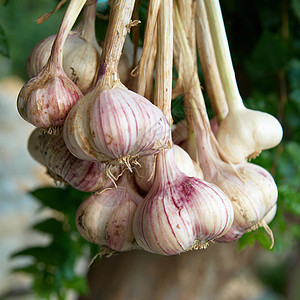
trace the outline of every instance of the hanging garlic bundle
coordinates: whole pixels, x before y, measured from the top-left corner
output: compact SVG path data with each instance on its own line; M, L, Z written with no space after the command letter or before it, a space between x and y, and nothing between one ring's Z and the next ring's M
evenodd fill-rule
M194 177L189 177L180 171L177 166L174 157L173 148L160 151L157 156L154 182L148 194L139 205L134 217L133 228L135 238L140 247L147 251L164 255L172 255L181 253L185 251L206 248L208 242L225 234L232 224L233 218L232 206L229 200L219 188ZM155 103L162 109L171 123L170 107L171 103L172 71L172 44L169 39L172 35L172 0L162 0L158 18L158 50L155 89Z
M126 170L117 183L118 187L114 187L110 180L111 187L105 189L100 192L96 192L85 200L78 209L76 215L76 223L79 233L87 240L101 246L106 246L115 251L127 251L139 248L134 239L132 228L132 220L137 206L142 201L142 197L137 193L127 171Z
M96 191L105 188L108 183L105 171L105 164L81 160L75 157L70 153L65 144L63 139L62 134L52 135L48 134L42 129L35 129L31 135L28 142L28 149L33 158L34 158L43 165L47 167L48 172L55 180L57 182L65 183L81 191L90 192ZM114 167L111 171L114 176L117 176L120 171L118 167Z
M65 42L63 49L63 68L66 74L79 88L84 95L94 86L96 80L100 57L102 50L98 44L95 35L95 31L96 1L94 3L86 4L83 13L82 19L76 28L69 33ZM47 62L50 55L52 46L57 35L51 35L37 44L32 50L27 61L27 72L30 77L35 77L40 73Z
M192 112L193 116L195 135L198 147L198 152L199 162L204 175L204 179L217 185L231 200L234 211L234 221L229 231L219 238L220 241L232 241L237 239L243 235L246 231L253 230L260 226L265 227L272 240L273 246L273 236L264 219L267 214L276 204L278 194L276 185L271 175L264 169L254 164L246 163L236 165L232 165L220 150L210 127L205 109L204 101L197 75L191 71L191 66L193 62L191 58L191 54L180 18L178 10L175 10L175 15L176 23L174 35L178 49L185 58L185 63L179 66L185 70L185 85L190 94L190 104L193 108ZM193 78L194 83L191 89L191 78Z
M206 10L212 37L214 49L222 83L224 90L229 111L226 117L221 123L217 133L217 139L221 147L227 155L228 159L235 163L239 163L255 157L263 150L274 147L279 144L282 138L282 128L279 122L272 116L263 112L247 109L244 105L238 89L232 64L220 6L218 0L204 0ZM197 10L203 9L203 0L197 0Z
M62 53L64 44L68 34L76 20L86 0L71 0L63 18L59 31L52 48L50 56L44 68L38 75L27 82L22 88L18 96L17 103L17 107L20 114L25 120L37 127L44 128L48 128L62 125L70 109L82 95L79 89L66 75L62 67Z
M68 116L64 125L64 139L69 150L77 157L81 159L103 162L109 164L125 164L130 168L131 163L141 155L148 155L156 153L159 149L168 147L170 136L170 127L162 111L145 98L125 88L119 80L118 71L118 64L125 38L131 25L130 20L134 4L134 0L116 1L112 3L110 19L103 48L101 65L99 71L99 79L95 88L78 102L73 108Z

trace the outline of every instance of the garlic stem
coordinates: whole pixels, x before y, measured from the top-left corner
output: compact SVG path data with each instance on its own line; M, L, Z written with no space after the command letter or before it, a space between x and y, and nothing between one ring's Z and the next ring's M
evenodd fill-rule
M226 97L227 103L230 111L244 106L238 88L237 84L234 70L231 58L230 51L226 34L220 6L219 1L217 0L197 0L198 7L202 1L204 1L206 10L213 43L216 58L221 79Z
M171 126L172 122L171 110L172 88L172 80L173 58L173 30L172 9L173 0L162 0L159 11L157 28L158 30L158 44L156 66L155 94L154 104L162 110Z
M196 31L198 52L200 59L201 65L203 72L205 83L205 89L209 97L215 117L218 123L225 118L228 112L228 108L224 91L222 84L214 50L208 21L205 7L203 1L197 1L196 18Z
M80 12L86 1L87 0L71 0L66 10L57 35L53 44L48 64L50 68L57 68L62 69L63 52L63 48L67 37L73 26Z
M189 100L192 107L191 111L195 115L203 114L206 118L207 123L209 127L209 121L206 112L205 104L197 71L197 69L195 66L192 54L187 39L176 2L174 2L174 50L179 55L174 55L175 59L177 58L177 66L180 73L181 71L183 75L182 78L183 82L184 92L190 95ZM197 99L197 103L195 103L194 99Z
M145 95L146 91L146 84L147 84L146 80L148 72L148 63L151 56L153 43L156 35L156 31L157 25L156 27L158 13L161 2L161 0L150 0L149 4L147 16L147 22L146 24L142 54L139 63L139 70L138 85L137 92L142 95Z
M100 60L101 61L99 69L99 80L97 85L99 85L104 89L122 85L119 79L118 70L118 66L125 40L127 35L130 30L131 24L131 18L134 6L135 0L116 0L111 2L111 8L109 22L104 42L102 54Z
M187 40L192 56L194 65L197 65L196 47L195 24L195 4L193 0L177 0L178 9ZM188 131L188 136L193 135L193 125L191 107L189 100L184 100L184 108L186 123ZM182 91L183 87L182 76L184 76L180 70L178 70L178 78L177 83L181 84L180 88ZM189 98L188 92L183 96Z
M82 26L82 31L81 36L83 36L85 40L91 43L93 43L95 38L95 25L96 11L97 1L93 2L95 3L87 4L86 3L85 8L83 11L82 20L81 18Z
M154 76L153 76L156 58L157 52L157 22L156 22L154 30L154 34L151 48L150 49L148 59L146 76L145 83L145 93L144 95L146 99L152 100L153 98L153 92Z

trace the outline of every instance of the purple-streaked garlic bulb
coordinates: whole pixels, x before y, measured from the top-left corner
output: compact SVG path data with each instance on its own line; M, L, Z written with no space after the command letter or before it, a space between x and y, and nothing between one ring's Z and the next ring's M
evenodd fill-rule
M33 157L47 168L48 172L56 181L65 183L73 187L78 190L88 192L93 192L104 188L109 185L111 182L106 175L105 166L104 164L81 160L72 155L65 145L62 134L53 135L49 134L42 129L35 129L31 135L28 142L28 148L30 153ZM109 170L113 176L117 177L120 171L118 167L113 167Z
M170 138L170 127L162 111L145 98L138 94L126 89L120 81L118 73L118 66L124 42L127 35L134 4L134 0L125 0L121 2L113 2L111 9L110 19L103 47L102 59L99 71L99 79L95 88L81 99L72 109L64 125L64 139L69 150L77 157L81 159L103 162L109 164L125 164L130 168L131 163L141 155L151 155L168 146Z
M79 233L87 240L95 244L102 246L106 246L115 251L127 251L139 248L135 241L132 229L132 221L137 207L142 200L142 198L136 191L127 171L126 170L117 183L117 187L111 185L111 187L95 193L86 199L79 207L76 214L76 223Z
M62 125L70 109L82 95L79 89L66 75L62 67L62 54L64 43L70 30L81 10L86 0L71 0L67 9L60 27L59 32L52 47L51 54L43 70L35 77L29 80L22 88L18 96L17 103L17 107L20 114L25 120L37 127L42 128L48 128Z
M140 166L136 166L134 170L136 183L144 192L148 192L151 188L153 184L154 179L155 163L155 155L148 155L150 156L145 156L139 159ZM187 152L177 145L173 145L173 148L176 165L178 166L179 170L185 174L190 177L195 177L203 179L203 174L201 169L190 157Z
M166 119L162 112L145 98L123 87L108 89L100 92L97 88L79 101L70 112L64 125L64 139L69 150L77 157L83 159L97 161L112 164L124 164L129 165L131 161L140 156L153 154L163 147L166 147L170 139L170 128Z
M175 255L190 250L206 248L209 241L217 238L225 234L229 229L233 221L233 210L231 202L223 192L216 186L194 177L189 177L180 171L176 165L172 149L160 151L157 157L155 176L152 188L138 207L134 219L133 226L133 230L136 241L144 250L155 253L165 255Z
M82 18L80 22L76 28L68 34L66 41L63 48L63 69L66 74L79 88L84 95L95 85L98 70L100 57L102 50L98 44L95 35L95 28L96 2L85 6ZM51 53L51 49L53 45L56 35L52 35L39 42L32 50L27 61L27 72L30 77L35 77L40 73L47 62Z

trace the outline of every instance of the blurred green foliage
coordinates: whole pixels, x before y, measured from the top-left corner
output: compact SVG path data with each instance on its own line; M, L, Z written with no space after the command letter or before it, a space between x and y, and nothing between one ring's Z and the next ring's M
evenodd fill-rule
M271 172L278 185L278 210L275 218L270 225L275 237L274 253L281 253L294 249L299 249L300 235L300 114L300 0L281 0L277 1L265 0L222 0L221 5L240 91L247 107L264 111L276 116L280 121L284 129L284 137L281 145L272 150L264 151L254 162L261 165ZM32 265L18 270L32 274L34 278L33 288L40 297L47 299L54 294L60 299L64 299L68 289L73 289L80 293L87 292L86 278L75 273L74 266L80 258L93 256L97 251L96 247L84 241L77 232L75 224L76 209L87 195L69 188L50 188L33 191L33 196L41 203L42 207L49 207L60 213L61 218L51 218L35 225L34 229L50 236L52 240L48 246L30 248L15 254L15 256L26 255L33 257ZM38 41L52 34L56 33L66 5L48 20L39 26L34 22L38 16L55 8L58 0L7 0L0 2L0 77L15 74L27 80L26 69L26 59L32 48ZM262 279L276 291L284 295L287 289L287 271L281 263L272 268L259 270ZM240 240L240 249L258 242L267 250L271 244L263 229L257 231L245 234ZM139 11L141 21L139 45L142 45L148 1L142 0ZM175 122L184 118L182 97L173 101L172 110ZM104 40L108 20L97 19L96 23L97 37L100 41ZM293 295L300 295L297 289ZM296 282L295 286L300 286L300 282Z

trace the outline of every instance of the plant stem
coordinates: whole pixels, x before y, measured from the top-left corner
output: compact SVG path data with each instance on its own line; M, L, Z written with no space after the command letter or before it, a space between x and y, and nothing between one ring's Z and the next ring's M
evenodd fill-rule
M137 92L142 95L145 95L146 85L146 79L148 72L148 63L151 56L153 41L154 39L157 20L158 13L161 2L161 0L150 0L148 9L147 18L143 48L141 57L139 63L139 70L138 85Z
M190 105L194 105L196 99L197 101L197 107L193 107L191 111L194 114L198 114L201 112L207 116L206 113L205 103L201 89L200 82L198 77L197 68L194 63L194 60L188 42L181 19L179 13L178 7L174 1L174 52L175 52L174 56L176 65L181 78L182 82L183 89L185 94L189 94L189 99L195 99L192 101L190 100ZM209 124L208 116L206 119L208 124Z
M236 81L234 69L232 63L230 52L221 10L220 5L218 0L197 0L198 5L201 5L201 2L204 1L206 10L213 43L215 54L222 83L226 97L228 107L230 111L243 107L243 102L240 95Z
M173 5L173 0L162 0L159 11L157 28L158 30L158 44L156 66L155 94L154 103L156 105L162 110L166 117L168 121L170 126L172 125L171 106L172 94L172 80L173 58L173 22L172 17Z
M109 89L115 86L123 86L120 81L118 73L118 66L125 40L127 35L130 30L131 24L131 18L134 6L135 0L116 0L111 2L111 9L110 13L109 22L104 42L103 49L100 60L101 62L100 64L98 77L99 77L97 85L102 89Z
M63 49L66 40L68 35L74 24L80 12L86 1L87 0L71 0L67 8L62 21L60 25L59 31L55 39L48 62L50 69L55 68L62 69Z
M150 100L154 99L153 98L153 84L154 78L153 76L156 58L157 52L157 22L156 22L154 30L154 32L152 44L149 52L148 59L146 76L145 80L146 85L144 97Z
M82 32L81 36L84 37L85 40L91 43L93 43L95 38L95 25L96 9L97 1L95 1L95 2L88 5L89 4L86 4L83 12L82 21L81 19L82 25Z
M213 46L210 30L205 7L203 1L198 1L196 11L196 29L198 52L200 59L205 82L206 86L206 91L209 97L215 117L218 123L225 118L228 112L228 108L224 91L222 84L218 67Z

